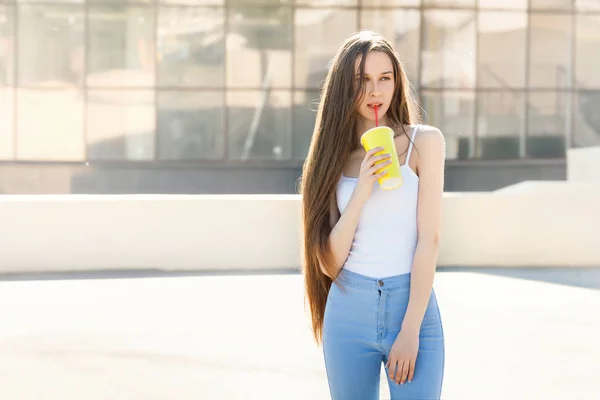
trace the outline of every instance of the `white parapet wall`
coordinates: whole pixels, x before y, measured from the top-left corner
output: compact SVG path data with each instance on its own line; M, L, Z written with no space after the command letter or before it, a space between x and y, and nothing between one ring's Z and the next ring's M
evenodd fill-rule
M148 195L102 195L18 196L0 196L0 272L22 273L27 272L138 269L182 270L299 269L301 245L300 195L212 195L208 196ZM600 266L600 183L530 182L495 192L481 193L446 193L443 204L442 243L439 260L439 266L501 266L505 267Z
M587 181L600 182L600 146L596 147L576 148L567 150L567 177L568 181Z

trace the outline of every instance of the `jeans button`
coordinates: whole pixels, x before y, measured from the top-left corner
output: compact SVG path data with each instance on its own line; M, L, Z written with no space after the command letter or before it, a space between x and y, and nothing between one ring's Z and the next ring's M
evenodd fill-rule
M384 283L382 280L378 280L378 286L381 287L385 284Z

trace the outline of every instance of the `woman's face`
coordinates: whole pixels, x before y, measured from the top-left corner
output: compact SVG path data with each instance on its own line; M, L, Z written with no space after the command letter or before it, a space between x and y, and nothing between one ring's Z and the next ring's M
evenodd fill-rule
M394 93L395 84L394 79L393 66L392 62L387 54L380 51L370 51L367 55L364 67L365 68L364 83L365 90L358 107L358 112L361 117L367 120L375 121L374 105L378 105L378 116L381 124L385 124L385 118L384 116L388 109ZM360 62L360 58L355 61L355 69L356 73L355 78L358 82L360 78L360 72L359 68Z

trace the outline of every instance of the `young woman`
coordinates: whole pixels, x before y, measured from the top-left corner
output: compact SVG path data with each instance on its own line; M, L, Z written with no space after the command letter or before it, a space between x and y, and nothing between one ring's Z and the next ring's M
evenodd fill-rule
M408 81L398 57L388 40L372 32L359 32L346 40L335 57L325 81L309 152L303 168L301 182L303 229L303 273L315 340L322 345L331 397L335 400L378 400L381 364L385 365L392 399L440 399L444 366L444 338L441 320L433 285L438 253L445 152L445 141L440 131L433 127L417 124L418 116ZM395 133L395 142L404 182L398 189L382 190L376 179L383 175L381 168L390 162L390 154L375 155L381 148L365 152L359 141L361 134L375 126L374 106L378 107L380 125L391 127Z

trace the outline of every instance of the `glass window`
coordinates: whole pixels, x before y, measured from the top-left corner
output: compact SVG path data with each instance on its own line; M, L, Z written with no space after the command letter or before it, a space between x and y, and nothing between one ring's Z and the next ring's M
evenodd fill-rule
M355 10L343 9L297 9L295 15L295 87L300 89L307 88L320 88L329 68L330 61L334 56L345 39L357 30L357 15Z
M362 0L361 5L365 7L388 6L405 6L403 7L413 6L417 7L421 4L421 0Z
M20 85L43 86L63 86L67 87L78 86L83 83L85 70L84 31L84 18L82 6L52 5L20 5L19 10L18 37L18 76Z
M531 0L531 9L553 9L566 10L571 9L574 2L573 0Z
M477 0L425 0L423 1L424 5L448 6L470 7L474 7L475 5L475 1Z
M239 159L243 160L252 159L287 160L291 158L291 93L287 91L231 91L227 93L229 155L229 159Z
M319 102L319 92L315 91L299 91L294 93L293 137L294 158L298 160L304 160L307 156L309 147L313 132L316 119L316 113Z
M59 161L81 161L85 159L85 147L83 129L84 96L78 88L67 88L48 90L20 89L17 95L17 159L22 160Z
M474 119L474 110L475 94L471 91L423 91L422 96L422 106L424 110L424 123L436 127L441 130L445 137L446 143L446 159L458 159L462 160L472 158L472 151Z
M567 15L543 14L532 14L530 19L531 27L531 41L529 53L530 65L529 75L530 79L529 85L533 88L541 88L562 89L571 87L571 52L571 37L570 33L571 21L571 16Z
M98 4L107 3L115 3L119 4L128 3L151 3L155 0L87 0L88 3L94 3Z
M415 10L380 10L376 9L370 10L366 9L361 14L361 29L366 29L375 31L381 34L391 41L399 55L404 67L406 73L414 88L418 88L418 69L420 26L420 13Z
M597 111L600 110L600 91L582 91L574 94L575 98L575 113L574 118L575 126L571 143L573 147L579 147L600 146L600 113Z
M475 27L475 13L468 11L433 10L425 12L425 28L423 41L422 70L421 83L423 87L436 88L472 88L475 84L475 40L476 36Z
M186 7L159 7L157 41L158 76L159 86L175 86L220 88L224 87L224 12L222 8Z
M525 99L524 91L492 91L490 92L478 92L477 96L478 106L477 131L477 147L475 151L477 158L488 159L513 159L520 158L524 151Z
M504 12L481 12L479 16L478 65L478 86L484 88L525 88L525 66L527 18L526 13Z
M258 88L262 86L285 88L291 88L292 80L291 75L292 24L291 15L291 9L286 7L271 8L253 7L231 7L227 36L227 87Z
M575 79L577 87L584 88L600 88L600 53L600 16L591 16L577 15L576 28L576 57L575 64L576 68Z
M126 91L122 90L89 90L87 97L86 115L88 159L123 160L152 160L154 156L155 111L154 102L154 92L149 90Z
M14 91L12 87L14 84L14 51L15 47L14 38L14 7L6 6L1 6L0 9L0 160L10 160L14 158Z
M561 92L545 91L543 92L533 92L528 94L528 128L526 148L528 157L537 158L559 158L565 156L565 138L570 132L570 122L571 94L568 92Z
M14 54L15 50L14 31L14 7L6 6L0 7L0 88L4 86L11 86L15 83L13 81L14 71Z
M28 4L42 3L49 2L45 0L8 0L8 2L13 2L23 4L30 3ZM86 1L84 0L55 0L57 1L52 1L52 3L75 4L82 4ZM96 1L107 1L109 0L94 0Z
M159 158L164 160L219 159L224 159L224 108L223 91L184 91L160 91L158 95L158 114L157 118L158 154Z
M242 5L272 5L270 6L285 5L290 4L294 2L294 0L229 0L230 5L237 6Z
M483 9L526 9L527 7L528 0L479 0L479 7Z
M596 0L579 0L575 2L575 8L582 11L599 11L600 9L600 1Z
M356 6L358 1L359 0L296 0L296 4L300 5L323 6L327 7L328 6Z
M0 86L0 160L12 160L14 157L14 101L13 88Z
M113 6L89 6L89 42L87 84L91 86L113 87L126 86L142 86L149 87L154 85L155 69L154 22L153 9L148 7L141 7L117 5Z
M171 4L192 5L224 5L225 1L226 0L153 0L158 3L167 4ZM116 0L119 1L123 1L121 0ZM243 0L239 0L237 1L241 1Z

